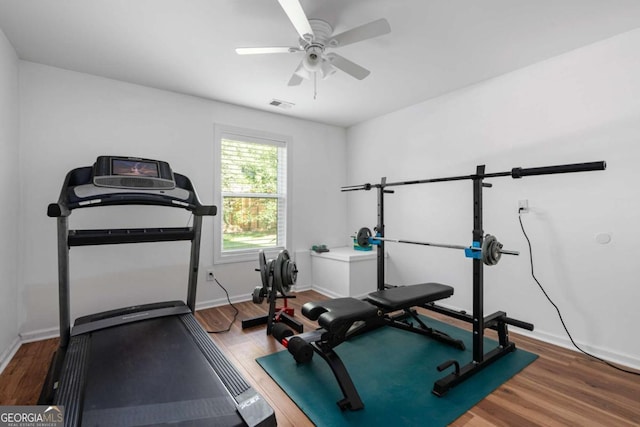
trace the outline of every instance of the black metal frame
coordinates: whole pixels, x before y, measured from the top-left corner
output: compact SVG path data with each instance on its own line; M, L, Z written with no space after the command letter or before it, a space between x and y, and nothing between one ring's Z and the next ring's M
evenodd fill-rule
M176 186L187 191L190 197L186 200L176 203L171 197L158 192L128 192L124 190L120 193L111 194L82 199L74 195L72 188L79 185L84 185L91 182L92 167L81 167L70 171L65 178L58 201L49 205L47 211L48 217L57 217L57 227L59 286L60 348L66 348L70 338L71 323L70 314L69 267L69 251L71 247L77 246L176 241L191 241L191 249L186 303L192 313L195 313L195 308L202 222L203 216L214 216L217 212L217 206L202 205L191 182L186 176L175 173ZM70 230L68 218L74 209L81 208L114 205L128 205L130 204L163 206L186 209L193 213L193 227L140 228L134 229L104 229Z
M269 296L269 307L268 314L241 320L241 327L243 330L252 327L267 324L266 333L267 335L271 335L274 324L280 322L284 323L299 333L302 333L304 329L304 325L292 316L285 312L285 307L276 307L276 299L285 299L296 298L296 295L288 295L278 296L274 294L278 292L273 289Z
M383 317L385 325L410 332L419 334L430 338L451 346L460 350L465 350L465 346L462 340L456 339L443 332L429 326L421 320L416 310L412 308L404 308L401 312L394 315L387 314ZM414 326L413 322L417 323L418 326Z
M436 381L432 391L436 396L442 396L450 389L478 372L505 355L516 350L515 344L509 340L507 324L530 330L534 328L532 324L507 317L505 312L499 311L488 316L484 316L484 295L483 262L481 258L473 258L473 303L473 315L439 306L434 303L424 304L424 308L473 324L473 360L462 368L456 360L445 361L437 369L442 371L454 365L454 372ZM379 184L366 184L343 187L341 191L352 191L377 189L378 219L376 230L383 238L385 233L384 216L384 193L394 193L388 187L430 183L469 180L473 182L473 242L482 246L484 236L483 223L483 188L492 186L483 179L510 176L515 179L529 176L605 170L607 164L603 161L531 168L514 168L510 171L486 174L484 165L477 165L475 174L440 178L397 182L388 183L384 177ZM385 272L384 257L385 243L383 239L377 246L377 290L383 290L389 286L385 284ZM487 327L498 332L498 346L484 353L484 331Z

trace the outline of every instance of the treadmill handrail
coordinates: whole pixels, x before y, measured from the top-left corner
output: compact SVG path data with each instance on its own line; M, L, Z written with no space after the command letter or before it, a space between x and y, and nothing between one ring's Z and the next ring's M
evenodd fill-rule
M188 197L183 200L173 196L170 191L156 190L147 191L138 189L129 191L125 189L120 190L109 188L104 190L103 194L99 193L100 187L93 186L91 178L93 168L89 166L74 169L67 173L57 202L49 204L47 211L49 217L68 217L73 209L88 207L130 205L145 205L162 206L186 209L197 215L206 216L215 216L217 212L217 207L213 205L203 205L200 200L189 178L178 173L174 173L176 188L188 192ZM80 186L92 186L99 191L90 196L82 197L75 195L74 189Z
M193 240L194 234L193 228L189 227L165 227L163 228L138 228L116 229L97 229L75 230L69 230L67 243L69 247L78 246L88 246L131 243L139 243L162 242Z

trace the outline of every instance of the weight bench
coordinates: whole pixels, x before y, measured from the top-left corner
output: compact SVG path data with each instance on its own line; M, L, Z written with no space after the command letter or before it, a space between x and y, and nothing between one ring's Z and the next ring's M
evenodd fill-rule
M451 345L461 350L465 349L464 342L454 339L445 333L429 327L418 317L414 307L426 307L429 303L453 296L453 287L437 283L426 283L416 285L391 288L369 294L365 299L382 310L385 315L384 320L386 324L393 327L428 336L446 344ZM403 313L395 315L388 314L400 311ZM420 326L414 326L410 319L414 321Z
M418 317L414 307L424 306L435 301L450 297L453 293L453 287L437 283L426 283L411 286L397 287L371 293L363 300L348 297L329 300L304 303L301 311L306 317L317 322L320 328L314 331L293 336L293 332L281 323L274 326L273 336L281 342L293 356L297 363L305 363L311 360L314 352L320 355L329 365L345 397L337 402L340 409L358 410L365 407L346 368L334 348L355 335L386 325L421 334L464 350L464 345L461 340L456 340L444 333L430 328Z

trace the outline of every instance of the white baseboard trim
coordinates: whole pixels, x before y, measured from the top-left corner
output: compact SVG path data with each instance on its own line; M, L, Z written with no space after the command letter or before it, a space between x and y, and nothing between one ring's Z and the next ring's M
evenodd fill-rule
M212 300L202 301L196 304L196 311L216 307L227 305L230 303L225 297ZM252 296L248 295L242 295L240 296L235 296L230 298L231 303L237 303L244 302L252 300ZM311 284L303 287L296 285L291 289L290 293L295 294L296 292L300 292L312 289Z
M223 298L220 298L211 300L203 301L196 303L196 311L210 308L217 307L230 304L226 297ZM231 303L238 303L248 301L252 299L252 297L245 295L241 295L243 296L238 296L230 297Z
M313 285L311 289L321 294L330 298L343 298L347 296L345 295L339 294L325 288L315 285Z
M311 290L316 288L311 285L312 284L301 285L297 284L293 286L291 291L294 292L299 292Z
M627 367L640 370L640 358L629 355L622 354L609 351L600 347L596 347L576 340L576 344L585 351L597 357L617 365L621 365L620 367ZM574 346L569 338L565 336L561 336L543 331L536 330L532 331L528 331L513 327L510 331L547 343L580 353Z
M58 327L54 327L50 328L33 331L22 333L21 332L20 337L21 343L26 343L44 340L47 339L56 338L60 336L60 332Z
M14 356L20 347L22 343L19 336L17 336L10 345L0 356L0 373L2 373Z
M308 288L302 289L299 291L306 290L312 290L317 292L325 296L332 298L343 298L348 297L348 296L340 294L334 292L318 286L316 285L312 285L314 286ZM368 294L368 292L360 295L351 295L350 297L358 299L364 299Z

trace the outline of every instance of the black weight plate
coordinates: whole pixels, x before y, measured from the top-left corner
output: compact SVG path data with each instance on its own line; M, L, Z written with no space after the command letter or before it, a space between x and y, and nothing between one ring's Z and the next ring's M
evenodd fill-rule
M358 231L357 236L357 241L358 245L362 247L366 247L370 246L369 239L372 235L371 231L369 228L363 227Z
M259 286L255 288L252 294L252 298L253 302L257 304L261 304L262 303L264 299L264 295L262 291L263 289L264 288Z
M274 271L274 285L275 289L283 294L285 294L289 291L292 284L285 281L285 272L290 261L289 252L286 249L281 251L277 258L275 262Z
M498 241L496 237L491 235L487 234L483 242L482 249L482 259L484 264L489 266L496 265L499 261L501 257L502 253L500 251L503 245Z
M268 267L265 254L263 250L260 250L258 254L260 272L262 284L265 289L269 289L269 274Z

